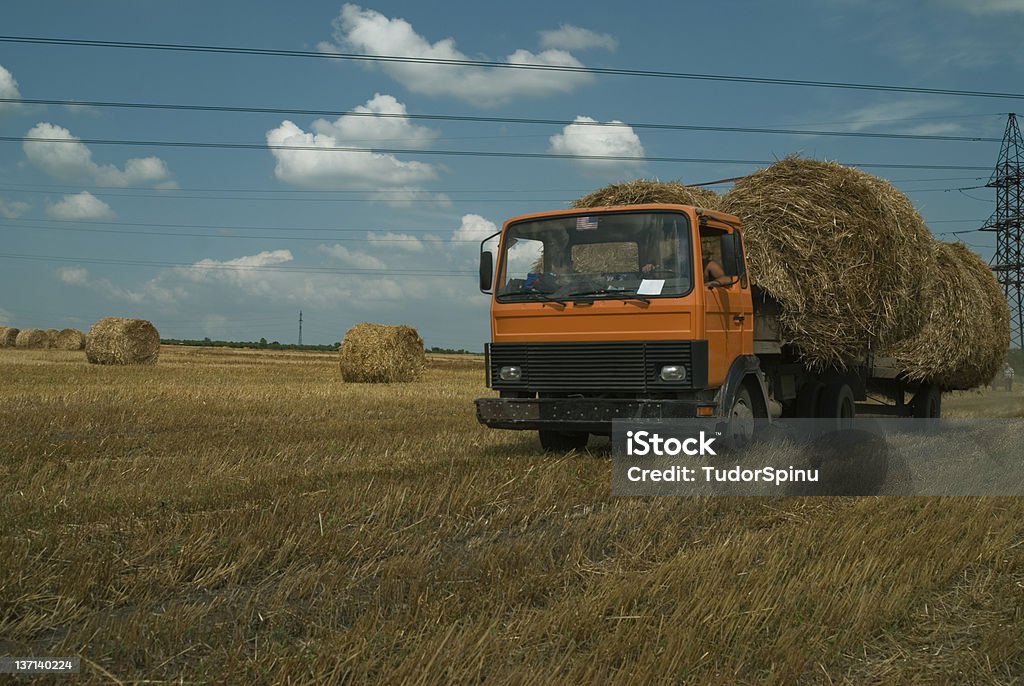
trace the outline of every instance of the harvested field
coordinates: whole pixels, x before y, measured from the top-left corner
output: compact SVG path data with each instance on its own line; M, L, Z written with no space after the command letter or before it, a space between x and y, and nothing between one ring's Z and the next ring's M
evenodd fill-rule
M628 683L1018 683L1024 668L1024 621L1019 604L1024 577L1024 505L1018 499L952 498L625 499L609 496L609 459L599 453L542 456L532 435L484 429L473 418L472 399L484 393L480 358L429 357L421 383L396 386L346 384L337 376L337 355L164 347L160 365L96 368L71 351L0 351L0 469L5 487L0 505L0 653L83 656L83 682L320 683L489 682ZM1000 407L1024 415L1024 393L951 395L944 410L991 417Z

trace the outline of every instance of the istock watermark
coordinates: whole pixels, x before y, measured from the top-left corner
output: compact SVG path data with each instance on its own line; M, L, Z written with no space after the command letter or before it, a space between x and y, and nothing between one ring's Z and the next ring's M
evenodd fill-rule
M754 423L753 438L740 449L724 437L725 428L704 420L616 420L612 437L613 462L612 489L614 496L659 496L912 495L973 495L1024 496L1024 460L1018 455L1024 442L1024 420L925 420L882 418L858 418L838 426L836 420L784 420Z

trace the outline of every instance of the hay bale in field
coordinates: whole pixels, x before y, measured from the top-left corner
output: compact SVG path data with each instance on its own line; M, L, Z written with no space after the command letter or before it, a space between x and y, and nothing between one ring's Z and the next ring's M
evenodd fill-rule
M797 346L807 364L815 367L842 366L872 350L896 343L918 333L930 306L920 289L931 267L931 234L907 197L886 181L841 164L788 157L740 181L724 196L721 209L742 218L749 270L753 281L783 306L780 321L785 339Z
M16 337L16 347L27 349L43 349L48 347L49 338L47 332L42 329L31 328L29 329L20 330Z
M12 327L0 327L0 348L11 347L15 347L17 337L19 333L19 329Z
M934 248L936 269L927 277L923 287L930 295L931 308L919 334L897 345L885 354L894 357L910 380L931 380L947 390L964 390L988 384L1001 368L1009 345L1009 310L1003 291L989 268L977 254L962 244L936 242Z
M80 330L73 328L67 328L60 331L54 337L51 346L57 349L62 350L75 351L84 349L86 341L85 335Z
M571 205L575 208L584 208L638 204L657 203L692 205L710 209L718 209L722 198L713 191L702 188L685 186L678 182L665 182L654 180L635 180L628 182L608 185L576 200Z
M423 341L414 328L407 326L390 326L368 323L360 323L348 330L339 349L341 377L347 382L382 383L413 381L419 378L426 363Z
M60 333L60 330L54 328L50 328L45 330L47 335L47 348L56 348L56 340Z
M93 324L87 335L85 349L88 362L95 364L120 365L151 365L156 363L159 355L160 345L159 333L148 320L108 317L100 320Z

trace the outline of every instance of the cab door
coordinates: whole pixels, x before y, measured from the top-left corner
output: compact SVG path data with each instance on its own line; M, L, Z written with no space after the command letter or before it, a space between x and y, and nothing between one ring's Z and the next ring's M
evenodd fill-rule
M701 284L704 306L705 329L709 352L709 385L716 386L721 384L734 360L740 355L752 353L753 310L748 280L740 275L746 271L742 266L743 255L738 233L734 236L733 228L725 224L712 223L706 220L701 222L699 231L701 259ZM708 282L713 280L709 273L709 263L717 264L731 281L728 285L708 288Z

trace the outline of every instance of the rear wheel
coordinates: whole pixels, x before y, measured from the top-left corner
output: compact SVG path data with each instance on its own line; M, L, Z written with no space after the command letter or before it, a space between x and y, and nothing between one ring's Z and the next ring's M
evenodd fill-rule
M911 409L913 418L922 419L939 419L941 416L941 391L937 385L933 384L925 384L920 387L911 401Z
M574 450L582 450L587 446L589 435L587 432L576 432L552 430L542 430L538 432L541 445L544 451L549 452L568 452Z
M818 408L818 417L837 420L837 428L851 428L855 413L855 399L851 386L843 381L835 381L825 385L821 393Z
M813 379L806 382L801 386L794 403L793 412L795 418L802 418L811 419L818 416L820 400L824 384L819 381Z

